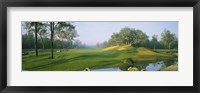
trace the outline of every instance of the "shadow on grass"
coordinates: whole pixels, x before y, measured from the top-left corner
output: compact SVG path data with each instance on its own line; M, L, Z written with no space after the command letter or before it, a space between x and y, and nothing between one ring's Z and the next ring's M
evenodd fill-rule
M61 59L57 60L56 61L54 60L53 59L51 63L50 63L37 66L28 68L24 68L23 70L37 70L41 68L46 68L51 66L56 65L62 64L68 62L66 59Z
M89 59L102 58L114 58L120 55L119 54L119 53L112 55L105 54L101 53L103 54L91 54L81 55L73 58L67 59L70 61L78 60L83 59Z

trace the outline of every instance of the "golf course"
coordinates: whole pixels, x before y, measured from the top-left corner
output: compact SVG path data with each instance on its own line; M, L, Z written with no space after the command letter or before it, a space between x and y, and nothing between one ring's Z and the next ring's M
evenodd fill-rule
M178 37L177 33L178 26L177 22L22 22L22 71L178 71Z
M21 56L23 57L22 64L23 70L36 71L82 71L86 68L88 68L91 70L106 68L126 67L123 69L124 68L120 69L126 71L130 65L137 66L139 71L145 68L138 68L140 67L144 65L146 65L150 63L153 63L164 60L177 60L178 56L177 55L177 50L161 50L153 51L144 47L136 48L127 45L125 46L116 46L103 49L75 49L63 50L60 52L55 52L59 50L55 50L54 59L51 59L49 55L50 55L50 53L48 49L44 50L39 50L39 55L37 58L35 55L34 50L23 50L25 55ZM177 70L177 67L174 63L175 67L168 69L164 69L167 71L173 70Z

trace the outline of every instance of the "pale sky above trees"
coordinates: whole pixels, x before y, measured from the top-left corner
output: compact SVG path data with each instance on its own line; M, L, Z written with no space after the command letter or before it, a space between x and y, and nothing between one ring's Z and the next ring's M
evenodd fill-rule
M161 37L161 33L165 30L163 29L167 29L169 30L173 33L178 37L178 22L174 22L176 21L172 22L75 22L71 24L74 24L76 27L77 32L79 35L80 36L76 38L80 40L84 43L88 45L95 45L97 42L101 43L108 40L113 33L115 32L119 32L122 28L126 27L138 29L142 30L145 33L149 36L149 40L154 34L157 35L158 35L158 39L159 41Z

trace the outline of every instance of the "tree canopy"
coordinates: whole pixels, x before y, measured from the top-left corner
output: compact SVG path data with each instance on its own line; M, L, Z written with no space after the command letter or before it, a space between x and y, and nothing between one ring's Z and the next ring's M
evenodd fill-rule
M161 35L161 39L159 42L158 37L159 36L154 34L151 39L152 40L149 40L149 36L141 30L140 29L136 29L127 27L123 27L119 32L120 33L113 33L108 41L105 41L101 43L98 42L97 45L97 47L108 47L113 46L128 45L132 45L134 47L145 47L153 49L167 49L178 48L178 40L175 34L170 31L171 30L164 29L164 30Z

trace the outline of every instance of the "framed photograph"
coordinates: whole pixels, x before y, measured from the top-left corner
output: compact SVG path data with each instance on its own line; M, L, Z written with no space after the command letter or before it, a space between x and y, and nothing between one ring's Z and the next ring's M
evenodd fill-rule
M74 92L78 93L87 92L137 92L146 93L150 91L154 92L165 93L166 91L174 93L199 93L199 47L199 33L200 5L199 0L175 0L171 1L161 0L103 0L99 1L95 0L50 0L46 1L40 0L31 1L17 0L5 0L0 3L1 8L0 15L1 13L0 40L1 49L0 66L1 66L0 75L1 92L18 92L22 93L37 92Z

